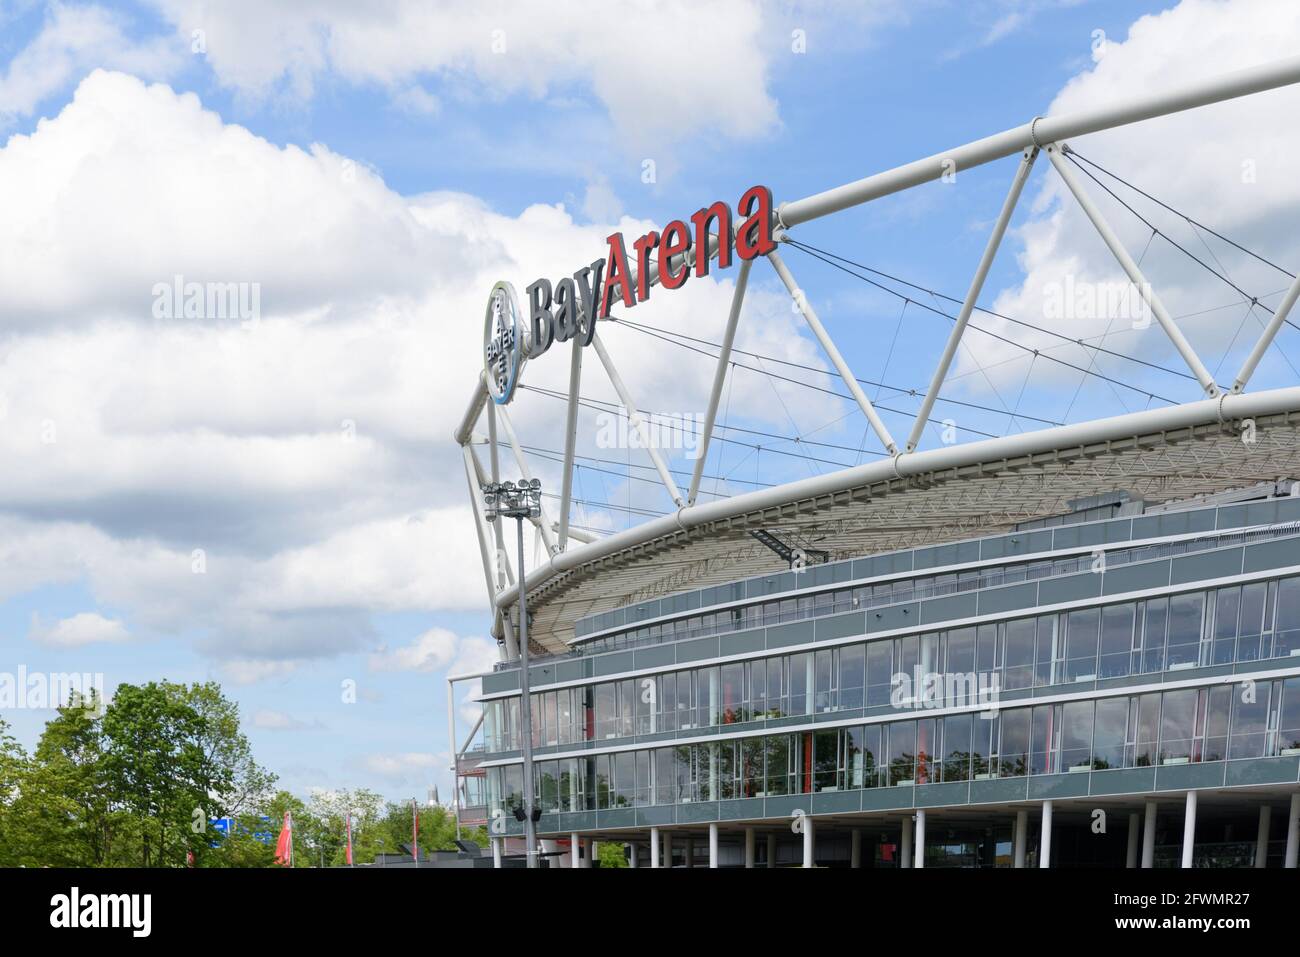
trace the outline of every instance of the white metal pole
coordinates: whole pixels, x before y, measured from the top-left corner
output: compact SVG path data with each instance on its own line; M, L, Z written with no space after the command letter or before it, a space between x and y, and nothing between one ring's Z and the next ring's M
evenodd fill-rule
M578 833L571 833L570 837L571 847L571 868L578 869L582 867L581 852L581 842Z
M650 830L650 844L649 865L651 869L657 869L660 865L660 836L658 828L652 827Z
M1276 336L1300 296L1300 275L1296 276L1273 315L1236 377L1232 389L1232 393L1239 393L1243 390L1269 346Z
M500 869L502 866L502 848L503 838L492 838L491 841L493 860L493 865L494 869Z
M1039 868L1049 868L1051 859L1052 826L1053 810L1053 801L1047 800L1042 803L1042 817L1039 858Z
M994 225L971 283L919 411L907 441L906 449L909 453L916 448L947 374L1010 221L1032 169L1038 150L1035 146L1025 150L997 220Z
M564 462L562 476L558 540L558 549L565 550L568 540L573 478L582 363L582 351L581 338L575 335L572 341L568 403L566 413Z
M1076 137L1300 82L1300 57L1293 57L1222 75L1145 96L1127 97L1123 102L1079 112L1043 118L814 195L779 206L779 222L787 228L933 180L954 169L967 170L1013 154L1029 146Z
M803 818L803 853L802 868L811 868L815 867L815 840L813 818L809 815L805 814Z
M523 799L525 815L524 827L526 846L526 867L534 870L537 866L535 825L533 819L534 790L531 727L531 702L529 682L528 619L526 605L527 587L520 587L519 592L519 622L520 704L523 762ZM518 564L521 580L524 580L524 549L523 518L516 518L518 533Z
M915 868L919 869L924 868L925 838L926 824L926 812L924 808L919 808L916 813L915 854Z
M1141 867L1145 869L1153 869L1157 821L1157 804L1153 801L1146 801L1145 806L1145 823L1143 837L1143 843Z
M1138 266L1084 188L1062 153L1063 145L1058 142L1046 147L1049 159L1103 240L1140 294L1182 358L1210 398L1216 398L1221 392L1210 374Z
M461 806L460 793L459 756L460 752L457 747L457 738L455 726L454 682L449 678L447 682L448 716L450 747L452 758L454 814L456 835L457 841L461 838L460 815Z
M629 854L628 858L630 869L636 869L639 865L639 845L635 843L628 844Z
M1258 869L1267 868L1267 857L1271 824L1271 805L1266 803L1260 806L1256 851L1254 863L1254 867Z
M687 496L687 503L694 503L697 495L705 464L729 363L736 330L753 260L743 260L739 268L727 323L722 338L697 456Z
M1194 844L1198 795L1195 790L1189 790L1186 796L1184 828L1182 850L1181 866L1185 869L1193 867L1194 857Z
M709 868L714 869L718 868L719 864L719 828L717 823L710 823L709 828Z
M1014 835L1014 868L1021 869L1025 868L1027 849L1028 813L1026 809L1017 810Z
M644 419L632 398L605 348L600 336L597 332L593 337L591 343L626 411L631 425L637 429L643 444L673 502L679 507L686 504L666 464L648 431Z
M888 429L882 421L814 310L807 297L800 288L777 251L773 250L768 255L769 260L782 280L802 315L866 417L874 431L891 456L898 454L898 448Z
M1288 821L1287 840L1285 851L1284 867L1290 869L1296 869L1300 858L1300 792L1291 796Z
M744 860L744 866L748 869L753 869L755 865L755 833L754 828L750 827L745 829Z

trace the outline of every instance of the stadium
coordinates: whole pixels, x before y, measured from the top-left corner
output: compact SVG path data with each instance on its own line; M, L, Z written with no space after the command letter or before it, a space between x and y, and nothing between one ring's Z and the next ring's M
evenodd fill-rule
M500 661L491 673L449 679L481 682L482 715L466 735L450 714L460 821L490 826L495 862L589 867L599 844L618 844L631 867L1297 867L1300 831L1300 381L1252 391L1257 368L1280 348L1300 286L1296 276L1270 305L1226 279L1228 271L1150 228L1238 292L1260 326L1229 366L1211 370L1097 199L1119 196L1121 178L1085 157L1087 136L1300 84L1300 58L1126 99L1088 113L1052 115L803 199L775 202L773 217L746 236L714 233L687 245L681 221L664 228L682 243L651 257L657 234L640 237L631 264L611 236L609 255L559 290L518 297L508 281L492 288L484 321L484 362L457 433ZM980 330L984 286L1035 166L1062 183L1135 291L1143 317L1161 336L1191 397L1123 414L931 444L925 439L964 341ZM967 290L954 306L927 388L911 390L910 433L896 435L817 312L817 289L801 287L785 259L794 250L874 282L884 276L803 240L800 227L1001 160L1010 181ZM876 460L707 496L702 489L718 443L738 440L724 396L748 356L735 346L750 275L766 259L833 374L836 388L881 447ZM652 436L655 412L631 391L605 339L664 276L701 275L736 242L735 283L728 314L697 319L712 371L693 461L674 463ZM583 410L625 415L661 508L632 510L626 527L599 529L577 520ZM560 445L552 454L511 420L529 362L556 364L570 342ZM1072 346L1151 367L1155 362L1078 338ZM587 398L593 371L618 398L601 406ZM702 220L741 232L749 208ZM1086 377L1101 367L1055 360ZM536 538L534 559L525 561L524 530ZM1267 254L1232 245L1264 264Z

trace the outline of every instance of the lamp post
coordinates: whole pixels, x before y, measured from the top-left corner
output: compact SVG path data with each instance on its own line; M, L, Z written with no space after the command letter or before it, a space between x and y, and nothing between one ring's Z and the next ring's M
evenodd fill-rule
M531 734L531 705L529 683L528 627L524 564L524 520L540 517L541 484L538 479L522 479L518 482L493 483L483 486L485 513L488 521L494 522L500 517L514 518L517 522L518 538L517 584L519 595L519 632L518 641L520 652L521 729L523 760L523 820L525 831L527 868L534 870L537 866L535 827L539 809L534 808L533 779L533 760Z

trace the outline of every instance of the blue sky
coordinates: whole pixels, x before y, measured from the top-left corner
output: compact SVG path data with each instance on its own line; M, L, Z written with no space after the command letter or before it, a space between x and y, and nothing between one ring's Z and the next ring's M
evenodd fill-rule
M445 673L491 662L483 588L457 453L449 438L478 369L481 304L492 280L557 276L603 254L603 237L617 227L630 236L762 182L787 201L1061 110L1273 59L1294 48L1300 19L1288 3L1011 1L816 3L579 4L543 18L527 5L385 3L302 14L291 4L17 2L0 3L0 208L16 209L0 230L0 406L9 476L0 486L0 671L102 671L107 683L218 678L239 702L258 757L292 790L368 786L394 799L448 788ZM1299 262L1290 131L1264 128L1290 102L1277 99L1086 138L1077 149L1284 264ZM1082 322L1067 332L1175 370L1154 371L984 319L1026 348L975 337L959 360L936 415L954 417L964 440L1148 407L1153 394L1185 402L1198 394L1159 335ZM962 296L1015 167L1011 159L799 228L795 238L941 293ZM949 324L922 305L957 309L914 290L908 306L791 248L783 254L860 377L923 389ZM1099 283L1121 277L1040 162L980 304L1044 325L1043 284L1066 274ZM1156 241L1116 204L1105 207L1224 382L1250 343L1237 297ZM734 426L828 442L825 456L849 464L880 453L850 404L752 375L736 381ZM710 368L621 329L606 334L634 390L664 411L702 410ZM256 326L157 316L152 288L178 274L201 281L258 283L263 311ZM741 346L829 369L765 268L756 268ZM628 318L714 341L720 334L734 269L639 309ZM754 438L718 446L706 472L728 474L727 492L829 468L773 451L793 444ZM607 503L663 512L662 492L606 463L579 476L586 525L611 530L633 520ZM514 413L541 447L558 448L557 403L529 394ZM1225 270L1271 305L1287 280L1218 246ZM1293 381L1290 330L1258 373L1260 385ZM887 423L901 441L918 399L880 388ZM17 708L2 715L30 746L49 713ZM1063 359L1107 373L1120 387L1030 357L1051 345ZM539 363L529 383L557 389L563 362ZM595 449L590 421L583 432L589 455L630 460L630 453ZM599 15L610 50L583 42Z

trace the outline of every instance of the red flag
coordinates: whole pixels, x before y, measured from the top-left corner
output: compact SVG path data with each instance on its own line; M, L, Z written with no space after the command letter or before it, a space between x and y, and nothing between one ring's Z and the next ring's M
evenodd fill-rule
M350 810L346 818L346 841L345 862L347 866L353 866L352 832L350 820Z
M292 824L290 812L286 811L284 817L282 828L277 841L275 861L282 866L292 866Z
M413 824L413 843L412 847L414 859L417 867L419 860L418 829L418 813L416 800L412 798Z

